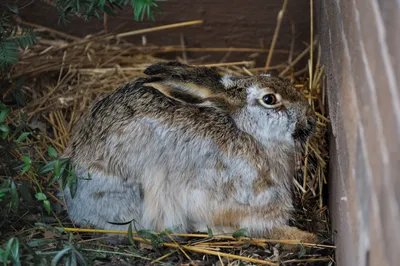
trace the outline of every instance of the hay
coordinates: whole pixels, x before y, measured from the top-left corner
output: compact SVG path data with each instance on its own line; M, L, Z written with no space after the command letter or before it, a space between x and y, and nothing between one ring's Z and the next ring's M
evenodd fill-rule
M289 77L296 87L307 97L318 118L316 134L307 142L298 175L293 179L296 211L292 224L326 238L325 244L316 245L291 241L242 238L238 240L230 236L210 236L201 234L181 234L182 242L171 241L165 242L162 251L151 248L140 249L140 256L127 247L121 252L99 243L100 239L92 239L90 233L105 233L110 231L67 228L69 224L64 217L57 217L54 226L65 227L65 231L76 233L83 251L89 254L98 253L154 263L169 261L194 264L215 263L222 265L238 265L238 261L261 264L276 265L280 264L291 265L327 264L333 262L332 255L335 247L331 245L331 235L328 210L326 204L326 179L328 154L326 136L329 120L326 116L324 79L323 68L320 64L320 54L319 49L315 64L313 57L316 44L312 36L308 47L296 56L290 51L243 48L188 48L183 45L165 47L152 45L134 45L125 41L123 37L181 26L188 26L202 23L196 21L170 25L126 33L91 36L82 39L51 29L32 24L40 34L38 44L22 51L20 61L10 73L10 79L14 82L24 76L25 82L22 90L28 101L25 107L13 108L7 121L17 127L19 123L21 114L27 114L26 122L29 127L37 129L29 140L29 150L15 149L11 152L17 160L21 160L25 152L29 152L33 161L47 161L47 146L53 146L60 155L68 143L72 126L95 100L112 91L128 81L144 76L142 72L145 68L153 63L166 60L157 57L161 54L182 51L185 63L215 67L221 74L252 75L273 69L278 71L281 77ZM187 52L222 52L236 52L263 53L268 54L266 67L256 69L254 61L229 62L206 64L187 59ZM50 177L41 177L38 181L30 171L23 176L16 176L15 181L27 179L39 184L53 201L63 205L55 196L56 186L46 187ZM275 66L269 66L273 53L287 53L290 60ZM52 230L46 227L29 225L30 240ZM281 251L275 244L302 245L301 254ZM299 67L298 62L310 53L309 66ZM14 86L10 86L3 98L15 90ZM146 243L149 239L135 238ZM16 234L22 235L27 232L22 230ZM48 250L55 250L55 246L49 246ZM278 16L278 24L282 18ZM128 232L112 232L123 234ZM301 70L295 71L294 67Z

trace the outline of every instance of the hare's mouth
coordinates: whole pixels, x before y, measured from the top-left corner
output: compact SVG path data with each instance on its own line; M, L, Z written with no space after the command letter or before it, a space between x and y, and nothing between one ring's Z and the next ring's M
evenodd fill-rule
M316 126L315 118L311 117L310 118L306 120L308 121L305 123L299 123L297 124L293 134L292 134L294 139L301 142L306 142L309 137L315 132Z

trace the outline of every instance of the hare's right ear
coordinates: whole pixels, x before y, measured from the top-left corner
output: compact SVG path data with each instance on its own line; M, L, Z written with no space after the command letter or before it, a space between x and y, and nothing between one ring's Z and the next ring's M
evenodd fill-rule
M168 76L175 75L176 77L180 77L183 75L181 74L186 74L191 67L187 65L179 63L180 62L174 61L172 62L159 62L151 65L147 68L144 70L144 74L152 76L158 75L161 76Z
M200 83L212 81L215 85L221 79L221 75L220 75L214 70L210 68L205 67L201 67L191 66L174 61L172 62L161 62L150 65L146 70L145 68L144 74L151 76L158 76L164 78L170 79L179 80L183 82L191 82Z

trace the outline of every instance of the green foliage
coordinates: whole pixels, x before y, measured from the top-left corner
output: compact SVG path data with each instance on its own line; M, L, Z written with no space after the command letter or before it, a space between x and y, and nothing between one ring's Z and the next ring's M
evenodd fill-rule
M51 266L55 266L59 264L62 258L66 259L65 260L65 266L81 265L83 266L88 264L85 258L84 257L75 246L74 244L66 246L66 247L62 250L58 252L51 262Z
M30 132L23 132L18 138L13 141L18 144L25 140L30 134Z
M134 19L137 21L143 21L146 17L149 19L154 20L154 10L159 8L157 2L164 0L54 0L54 2L57 7L59 11L59 21L65 23L69 22L68 21L67 17L73 15L78 15L82 16L87 20L93 17L100 18L100 13L105 13L109 15L115 15L114 11L116 8L121 9L122 7L131 6L133 10Z
M207 229L208 237L211 237L209 238L213 237L214 234L213 233L212 229L207 226Z
M51 210L50 203L45 194L40 192L38 193L36 193L35 197L37 198L35 199L39 199L38 200L43 202L44 209L46 210L49 215L51 214Z
M5 121L8 114L10 110L2 103L0 103L0 127L1 137L3 140L6 139L9 133L9 128Z
M75 239L73 234L47 225L42 223L36 223L37 228L36 234L47 233L48 237L32 239L24 243L27 239L10 238L0 249L0 265L11 265L16 266L25 265L64 265L68 266L79 265L88 265L88 262L82 254L80 244ZM50 251L40 251L40 247L48 250Z
M237 239L244 238L242 237L247 237L248 231L248 229L246 228L242 228L244 229L240 229L236 231L232 234L232 238L233 237Z
M18 32L16 24L13 21L13 16L18 14L18 8L15 6L4 6L0 8L1 15L0 16L0 71L5 71L9 70L10 66L17 63L19 54L19 48L23 49L36 42L36 35L32 29L26 28L22 28L21 32Z
M159 10L158 2L167 0L52 0L58 10L59 18L59 23L68 23L68 17L73 16L82 16L86 21L93 17L100 19L102 13L115 16L115 9L120 9L129 6L133 9L133 18L137 21L142 21L147 18L154 21L154 11ZM12 65L18 62L19 50L35 44L36 40L36 33L31 29L23 27L19 33L17 26L13 20L13 16L18 15L18 7L14 6L4 5L0 7L0 71L8 71Z
M151 241L150 244L153 248L158 248L162 247L164 242L165 242L161 234L159 236L156 232L149 230L137 230L137 233L141 238L150 240Z
M297 246L299 250L298 254L298 258L301 258L305 256L307 252L305 248L302 244L298 244Z
M14 181L13 181L9 179L5 179L0 186L0 206L5 207L7 207L14 211L18 210L19 202L19 197L17 187Z
M3 265L7 265L11 264L15 266L19 266L21 265L20 258L20 250L19 243L18 239L14 238L10 238L4 248L0 248L0 263L3 263Z
M62 189L65 189L67 185L70 191L71 197L75 197L78 182L78 178L75 173L70 162L69 158L63 158L59 159L56 151L54 148L49 146L48 151L49 156L54 159L41 168L39 170L39 174L43 175L47 173L52 172L52 176L48 186L50 186L57 181L61 181Z
M44 208L49 215L52 213L50 201L47 198L42 185L38 182L38 178L42 175L51 173L51 181L46 185L50 186L59 180L63 185L63 189L68 185L71 195L75 196L78 180L78 179L73 170L68 158L59 159L56 150L50 146L48 148L48 157L54 159L45 165L41 162L33 162L29 155L22 155L22 163L14 169L19 170L20 176L29 175L33 180L36 186L37 192L35 195L36 199L42 202ZM6 121L8 115L10 111L7 106L1 103L0 106L0 132L6 146L10 146L5 143L14 142L18 149L24 144L32 133L27 131L20 131L24 128L10 128ZM12 179L4 179L0 187L0 205L14 212L18 209L19 201L19 197L17 187L15 183Z

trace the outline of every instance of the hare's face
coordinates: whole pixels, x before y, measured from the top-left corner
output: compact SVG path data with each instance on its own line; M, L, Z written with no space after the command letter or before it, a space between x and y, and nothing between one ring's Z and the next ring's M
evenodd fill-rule
M292 144L296 141L304 142L307 138L314 131L315 125L315 118L313 113L304 96L291 85L289 81L267 75L261 75L250 77L236 77L226 76L221 79L231 97L242 101L242 108L238 108L233 117L240 128L244 131L256 136L259 141L266 145L270 145L275 142Z

